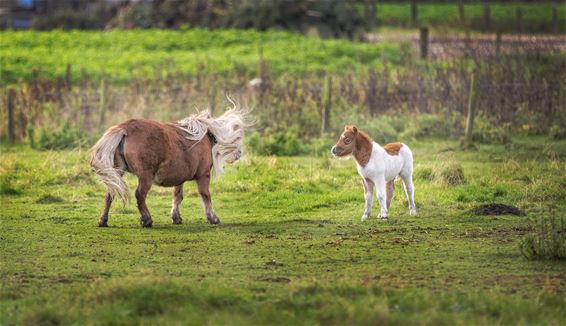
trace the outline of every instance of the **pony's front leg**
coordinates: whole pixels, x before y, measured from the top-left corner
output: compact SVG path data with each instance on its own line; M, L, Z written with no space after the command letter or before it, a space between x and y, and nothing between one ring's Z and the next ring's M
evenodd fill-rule
M209 223L214 224L220 224L220 221L213 209L211 199L209 188L210 182L210 175L206 175L198 179L197 180L199 194L201 195L205 209L207 219Z
M383 219L386 219L388 215L388 212L386 200L386 186L385 177L382 175L377 177L377 178L373 180L375 184L376 188L377 198L380 205L380 212L379 217Z
M173 224L182 224L182 219L180 213L180 205L183 199L183 184L180 185L176 186L175 186L173 190L173 197L171 215L172 220Z
M364 187L365 209L364 213L360 221L364 221L368 219L372 211L373 199L373 194L374 184L371 180L366 178L362 178L362 182Z

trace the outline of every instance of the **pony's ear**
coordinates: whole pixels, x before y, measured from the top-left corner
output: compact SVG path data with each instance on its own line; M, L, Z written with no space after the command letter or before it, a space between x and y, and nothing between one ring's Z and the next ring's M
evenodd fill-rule
M357 134L358 132L358 130L356 126L352 126L352 130L354 134Z

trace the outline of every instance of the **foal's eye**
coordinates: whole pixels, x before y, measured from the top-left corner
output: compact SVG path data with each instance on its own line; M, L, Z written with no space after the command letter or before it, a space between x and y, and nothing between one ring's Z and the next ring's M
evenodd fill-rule
M351 141L351 139L347 138L343 141L347 144L349 144Z

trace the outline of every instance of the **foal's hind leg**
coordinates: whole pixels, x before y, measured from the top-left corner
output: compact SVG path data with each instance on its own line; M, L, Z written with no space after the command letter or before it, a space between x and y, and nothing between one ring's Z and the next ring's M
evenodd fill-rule
M102 214L99 219L98 224L99 227L108 227L108 216L111 205L113 200L112 195L108 192L105 199L105 206Z
M405 190L409 204L410 211L410 215L412 216L416 215L416 207L414 201L414 185L412 180L412 176L413 175L410 174L406 175L401 175L404 185Z
M395 186L394 180L390 180L392 181L387 182L386 187L386 200L387 210L391 209L390 208L390 206L393 196L394 196Z
M209 191L210 177L211 176L207 175L197 179L197 181L199 194L201 195L205 209L207 220L212 224L220 224L220 220L215 213L212 206L210 193Z
M173 204L171 212L171 219L172 217L173 224L182 224L182 219L180 213L180 209L179 207L183 199L183 184L174 187L173 194Z
M146 204L146 197L151 187L153 180L153 175L148 173L143 175L138 176L138 186L136 190L135 194L137 201L137 205L141 215L140 220L142 227L152 227L152 219Z

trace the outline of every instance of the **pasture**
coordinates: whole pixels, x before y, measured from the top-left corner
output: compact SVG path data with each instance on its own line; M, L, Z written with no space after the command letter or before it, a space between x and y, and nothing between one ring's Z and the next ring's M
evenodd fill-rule
M363 211L363 190L352 160L337 160L327 157L265 157L248 155L234 166L228 166L225 175L211 184L214 206L223 223L217 226L208 225L194 184L185 185L186 196L181 208L184 225L170 224L171 189L153 186L147 200L155 222L153 228L141 229L135 203L112 207L108 229L95 226L103 204L104 188L89 170L84 149L39 152L20 145L0 148L1 256L0 324L227 324L564 324L566 320L566 262L562 260L527 260L519 246L527 235L536 231L537 221L552 218L564 219L566 211L566 142L539 137L517 138L507 145L480 145L477 151L460 152L456 141L424 140L409 143L415 154L416 217L410 217L405 196L399 183L388 220L376 219L377 209L366 223L359 222ZM514 204L526 215L476 215L473 208L488 203ZM132 192L136 179L126 178Z

